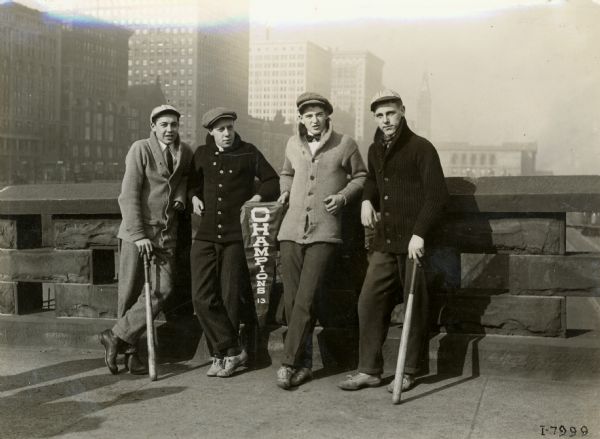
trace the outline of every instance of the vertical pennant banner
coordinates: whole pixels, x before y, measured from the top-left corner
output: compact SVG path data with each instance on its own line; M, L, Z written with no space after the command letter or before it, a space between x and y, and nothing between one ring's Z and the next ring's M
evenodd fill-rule
M241 211L241 223L244 246L250 277L255 307L259 326L265 326L269 307L271 291L275 281L277 241L277 236L286 208L279 202L248 202L243 205Z

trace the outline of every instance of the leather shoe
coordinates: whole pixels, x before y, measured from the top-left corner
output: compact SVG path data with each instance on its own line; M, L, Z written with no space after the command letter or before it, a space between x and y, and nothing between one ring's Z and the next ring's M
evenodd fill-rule
M404 374L403 376L401 389L402 391L406 391L410 390L414 387L415 383L415 379L413 375L411 374ZM388 392L393 393L393 391L395 380L394 380L388 384L387 389Z
M107 329L99 334L99 339L100 343L104 346L105 352L105 358L104 356L105 363L112 375L118 374L118 367L116 362L116 358L120 342L120 339L113 333L111 329Z
M291 379L295 371L291 366L282 365L277 372L277 386L283 389L290 389L291 385Z
M290 379L290 386L298 386L312 379L312 370L306 367L302 367L297 369Z
M344 390L350 390L348 391L358 390L367 387L378 387L381 383L381 379L379 375L372 375L360 372L354 375L348 375L346 379L338 384L338 387Z
M137 353L131 353L125 355L125 367L131 374L138 375L144 375L148 374L148 368L146 364L141 361Z

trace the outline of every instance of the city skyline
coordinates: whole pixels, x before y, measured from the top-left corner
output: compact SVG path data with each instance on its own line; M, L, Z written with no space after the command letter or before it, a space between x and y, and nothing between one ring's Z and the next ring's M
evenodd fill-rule
M484 2L480 8L458 10L448 16L420 13L414 4L403 17L399 7L388 8L389 20L381 20L382 11L372 7L362 21L346 16L364 2L350 1L346 13L334 20L327 16L330 5L309 2L294 10L295 22L280 22L272 18L278 11L257 18L262 1L254 0L250 2L250 41L263 38L266 30L274 40L314 40L318 45L331 51L342 50L369 51L384 61L383 84L400 91L407 107L407 119L415 122L420 131L423 112L419 110L420 91L424 75L428 80L431 96L431 137L434 142L465 142L471 144L501 145L507 142L537 143L539 167L560 174L587 174L597 172L600 155L600 89L597 78L600 67L598 52L599 30L592 25L600 16L600 4L591 1L569 2L509 2L500 7L498 2ZM239 19L239 7L232 19ZM39 5L57 2L35 2ZM438 3L433 9L443 9Z

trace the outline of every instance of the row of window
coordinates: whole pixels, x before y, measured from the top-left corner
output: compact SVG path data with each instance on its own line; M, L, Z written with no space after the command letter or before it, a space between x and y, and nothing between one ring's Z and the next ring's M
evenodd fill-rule
M471 153L470 155L467 153L453 153L451 157L451 164L454 165L459 164L465 165L468 163L471 165L476 165L479 161L479 165L486 165L488 164L492 166L496 164L496 155L493 153Z

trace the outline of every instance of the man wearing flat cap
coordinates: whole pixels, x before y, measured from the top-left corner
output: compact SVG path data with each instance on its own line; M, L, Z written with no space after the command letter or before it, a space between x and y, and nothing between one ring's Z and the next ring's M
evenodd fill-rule
M284 291L285 314L288 326L284 346L282 365L277 374L277 385L285 390L298 385L312 378L312 334L315 322L313 302L316 294L323 288L329 265L333 260L337 248L341 243L341 211L347 204L360 197L367 172L356 143L352 138L334 131L330 116L334 110L328 100L319 94L308 92L300 95L297 100L299 122L298 133L290 138L286 146L285 159L280 178L280 202L289 204L289 208L283 220L278 236L280 242L281 268Z
M380 386L383 369L382 346L387 336L392 310L398 301L407 300L409 279L407 267L417 263L412 322L408 344L404 374L401 385L403 390L408 390L413 386L423 352L428 342L428 293L422 266L427 235L440 216L448 198L448 194L442 169L436 149L429 141L412 132L406 123L404 106L400 95L392 90L382 90L372 98L371 109L378 124L374 139L368 153L368 166L369 172L362 198L361 221L365 227L374 228L374 238L370 248L369 265L358 302L359 327L359 358L358 373L338 384L344 390L356 390L366 387ZM392 382L388 387L389 392L393 390Z
M100 340L105 349L105 362L111 373L118 374L116 359L118 352L125 352L125 367L131 374L147 374L147 366L138 359L136 342L146 328L143 264L141 257L142 252L151 257L151 277L153 281L152 309L155 317L161 310L164 302L173 290L173 275L179 210L183 211L186 205L186 189L189 165L192 157L192 149L180 140L178 134L180 113L171 105L162 105L153 109L150 116L151 133L149 138L133 142L126 157L126 166L120 194L118 198L122 219L118 234L120 244L118 298L118 319L112 329L107 329L100 334Z
M192 206L192 243L190 255L192 280L192 298L195 311L204 332L213 361L206 375L213 377L230 377L238 367L246 363L248 355L241 347L239 339L239 325L240 299L250 296L250 282L243 243L240 219L240 209L246 201L274 201L279 194L277 173L255 146L242 140L235 130L236 112L218 106L202 115L202 124L207 129L206 144L198 147L192 160L189 179L188 196Z

